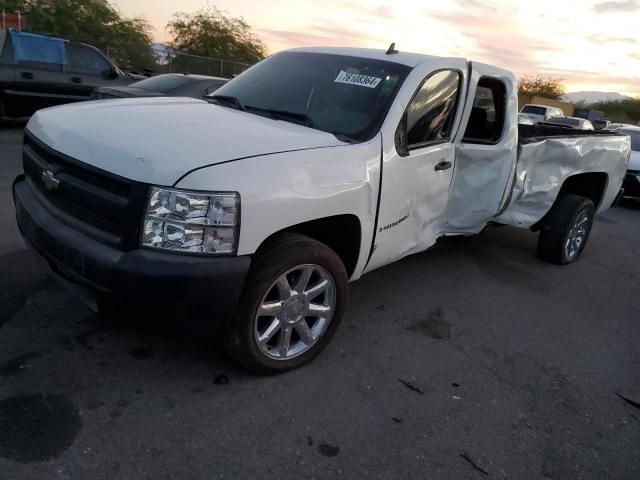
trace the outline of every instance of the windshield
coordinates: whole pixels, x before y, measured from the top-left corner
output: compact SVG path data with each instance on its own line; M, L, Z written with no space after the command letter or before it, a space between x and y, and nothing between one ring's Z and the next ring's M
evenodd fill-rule
M376 134L396 94L411 68L391 62L338 55L302 52L286 52L272 56L248 70L216 91L212 98L233 99L236 108L246 109L250 113L263 114L275 119L303 123L314 128L359 141L366 141Z
M531 114L544 116L546 114L547 108L535 106L527 105L525 106L524 106L521 112Z
M640 152L640 131L622 130L618 130L617 133L622 133L630 136L631 138L631 147L633 151Z
M161 93L167 93L194 80L194 79L184 75L160 75L158 76L136 82L130 85L146 90Z

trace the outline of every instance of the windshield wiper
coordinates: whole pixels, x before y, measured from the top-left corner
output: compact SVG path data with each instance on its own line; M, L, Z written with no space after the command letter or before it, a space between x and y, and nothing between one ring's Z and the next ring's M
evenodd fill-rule
M208 98L209 102L224 106L230 107L238 110L245 111L245 108L238 99L237 97L224 95L213 95Z
M289 121L316 129L322 130L307 114L282 110L267 108L265 108L247 105L244 109L252 111L266 113L271 119L279 119Z

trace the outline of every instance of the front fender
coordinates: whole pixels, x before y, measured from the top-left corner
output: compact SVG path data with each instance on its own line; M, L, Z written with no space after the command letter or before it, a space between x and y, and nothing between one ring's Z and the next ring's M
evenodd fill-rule
M175 186L179 188L210 191L235 191L241 195L241 219L238 255L253 254L265 239L277 232L298 224L332 216L350 214L358 218L362 227L360 255L352 279L358 278L364 268L371 245L379 190L381 138L379 134L369 142L266 155L215 165L194 171L180 180Z

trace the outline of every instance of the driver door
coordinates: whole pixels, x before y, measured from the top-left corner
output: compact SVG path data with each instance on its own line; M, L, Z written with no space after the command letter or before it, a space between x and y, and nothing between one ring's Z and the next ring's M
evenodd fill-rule
M449 68L435 71L426 76L409 102L396 135L396 147L390 157L384 159L377 227L373 253L365 271L369 271L394 261L407 255L424 250L433 244L443 229L444 219L455 160L455 147L452 142L457 114L464 95L464 65L459 68Z

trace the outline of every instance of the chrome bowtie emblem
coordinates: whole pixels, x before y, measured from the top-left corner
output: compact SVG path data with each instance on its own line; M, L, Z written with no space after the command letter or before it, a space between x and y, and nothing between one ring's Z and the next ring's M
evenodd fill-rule
M60 181L54 177L54 173L48 170L43 170L41 177L41 179L47 189L51 191L56 190L60 184Z

